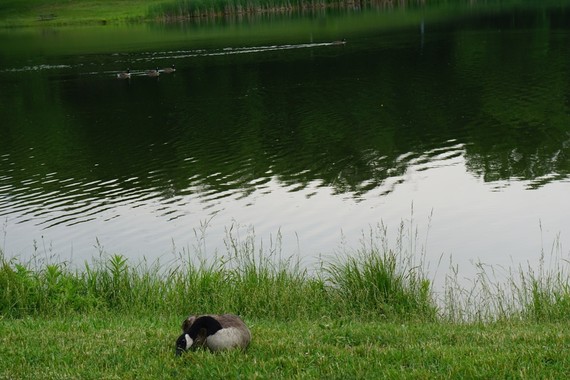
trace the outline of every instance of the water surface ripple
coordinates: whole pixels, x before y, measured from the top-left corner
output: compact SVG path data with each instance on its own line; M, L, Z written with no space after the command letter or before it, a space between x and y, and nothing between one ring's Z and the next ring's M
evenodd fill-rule
M343 236L356 244L363 231L381 221L393 226L410 217L411 204L421 224L434 211L435 219L430 231L430 249L436 259L443 252L469 259L530 258L540 250L537 224L548 225L547 234L568 231L570 208L563 200L570 187L570 31L568 13L531 9L510 14L476 13L443 22L426 18L395 29L363 29L376 16L351 14L344 26L272 43L261 33L242 40L234 38L216 42L181 39L178 31L168 31L177 39L151 49L124 41L125 52L110 51L39 54L33 51L0 55L0 196L0 216L6 220L0 248L12 255L29 255L33 240L45 239L56 244L57 252L88 259L102 245L131 257L164 255L173 250L191 250L199 228L208 224L211 253L222 249L227 227L239 223L252 226L265 241L279 230L289 233L285 254L299 251L309 262L322 253L333 253ZM177 72L150 79L146 69L169 67L175 63ZM118 80L115 74L130 67L131 80ZM331 41L347 36L346 45ZM15 33L13 46L21 46Z

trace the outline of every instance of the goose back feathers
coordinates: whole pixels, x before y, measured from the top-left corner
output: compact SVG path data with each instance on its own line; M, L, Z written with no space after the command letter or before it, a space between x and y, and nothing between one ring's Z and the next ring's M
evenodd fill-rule
M176 69L174 63L171 67L167 67L162 70L165 73L172 73L176 72Z
M204 346L212 351L219 351L237 348L245 349L249 344L251 340L251 332L242 320L238 316L231 314L225 314L221 315L213 315L191 316L186 319L182 325L183 334L176 340L176 354L179 355L186 350Z
M156 69L152 70L148 70L146 73L147 76L152 77L157 77L161 74L160 73L158 66Z

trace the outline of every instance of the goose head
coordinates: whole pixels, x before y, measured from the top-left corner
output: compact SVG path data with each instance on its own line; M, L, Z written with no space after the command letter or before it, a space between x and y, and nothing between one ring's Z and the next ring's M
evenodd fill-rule
M190 334L183 334L177 339L176 344L176 355L179 356L184 352L190 349L195 341L188 335Z

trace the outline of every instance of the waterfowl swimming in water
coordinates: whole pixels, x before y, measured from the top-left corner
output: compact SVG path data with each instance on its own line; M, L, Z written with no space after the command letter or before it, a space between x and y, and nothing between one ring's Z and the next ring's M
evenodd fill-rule
M147 76L154 77L158 77L160 74L158 67L154 70L148 70L146 73Z
M117 73L117 78L120 79L129 79L131 77L130 70L131 69L127 69L125 72Z
M251 332L239 316L231 314L225 314L221 315L212 315L190 316L183 322L182 327L183 332L176 342L176 355L180 355L184 352L190 349L200 347L205 347L213 351L229 350L236 348L245 349L249 344L251 340Z
M162 71L165 73L172 73L176 71L176 69L174 63L171 67L164 68Z
M341 40L333 41L332 44L335 45L342 45L346 44L346 39L344 38Z

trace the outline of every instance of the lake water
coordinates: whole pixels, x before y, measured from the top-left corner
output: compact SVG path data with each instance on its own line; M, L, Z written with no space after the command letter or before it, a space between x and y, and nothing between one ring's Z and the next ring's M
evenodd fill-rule
M387 9L293 16L266 16L227 21L207 20L185 24L10 29L0 31L0 211L1 222L0 249L9 257L27 258L40 254L80 263L104 252L122 254L132 259L171 260L180 252L224 253L227 230L243 239L254 230L255 240L267 250L280 238L282 256L296 256L308 267L346 247L357 249L361 235L383 222L393 243L401 221L418 226L417 251L424 250L433 269L443 254L443 273L450 257L469 275L474 261L507 266L514 262L534 262L557 241L564 256L570 230L570 7L540 5L513 8L480 6ZM148 78L145 70L176 64L177 72ZM130 67L130 80L118 80L115 74ZM346 44L333 43L346 37Z

